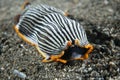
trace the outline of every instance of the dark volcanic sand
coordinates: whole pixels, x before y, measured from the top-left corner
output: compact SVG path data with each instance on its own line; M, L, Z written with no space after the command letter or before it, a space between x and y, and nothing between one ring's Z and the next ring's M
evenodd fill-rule
M23 73L27 76L25 80L70 80L68 79L75 80L85 80L83 79L90 80L116 80L120 79L120 0L31 0L29 1L33 4L39 3L37 4L47 4L61 9L65 11L65 10L69 10L69 12L72 16L70 17L72 18L79 21L84 27L86 31L88 36L88 40L93 44L95 48L94 50L87 61L73 61L65 65L64 64L56 63L41 63L42 57L37 55L39 54L38 53L35 48L27 44L17 36L13 29L13 19L15 15L21 12L20 7L24 1L25 0L0 0L0 80L22 80L22 77L18 76L14 74L14 70L17 70Z

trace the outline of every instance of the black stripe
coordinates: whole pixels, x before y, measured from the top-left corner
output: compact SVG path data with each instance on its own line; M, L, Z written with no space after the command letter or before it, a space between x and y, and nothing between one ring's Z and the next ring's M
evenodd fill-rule
M62 29L61 28L62 25L60 24L60 22L59 23L54 19L56 17L52 15L46 15L47 18L49 18L51 22L51 21L54 22L55 24L52 24L55 29L60 36L62 36L62 34L61 35L59 31L61 31L62 32ZM57 23L57 24L60 24L60 25L58 25L57 26L55 25ZM64 41L66 40L63 37ZM58 30L58 29L60 29ZM61 26L60 25L61 25ZM57 27L58 27L58 28ZM61 43L62 43L62 42Z
M68 29L64 28L68 34L71 40L72 40L72 37L71 36L67 30ZM69 24L66 18L65 22L67 25L68 26L65 26L69 28L68 25L69 27Z
M48 37L42 34L39 35L38 37L40 36L41 38L39 38L39 41L40 41L46 44L48 44L54 48L57 48L54 45L51 45L49 42L53 42ZM46 40L43 40L43 39L46 39ZM41 38L43 38L42 40ZM46 41L46 40L48 40ZM48 42L47 42L48 41Z
M45 37L51 37L58 43L56 39L54 37L53 38L51 34L44 29L40 27L37 27L36 25L36 27L47 34L49 35L47 36L44 35ZM53 44L57 46L58 45L53 42L55 41L52 41L48 38L48 40L50 40ZM38 31L38 33L39 33L39 32Z

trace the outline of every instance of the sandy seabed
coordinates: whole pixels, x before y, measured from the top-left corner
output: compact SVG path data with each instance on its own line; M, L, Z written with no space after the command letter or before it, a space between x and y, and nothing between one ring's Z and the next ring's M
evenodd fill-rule
M119 80L120 78L120 0L28 0L33 4L45 4L50 5L65 11L65 10L69 10L70 15L71 13L71 18L76 20L80 22L83 27L85 28L89 42L93 44L94 46L94 50L90 55L89 59L86 61L73 61L67 64L55 63L57 62L51 63L41 63L42 57L37 55L39 54L38 53L34 47L27 44L17 36L13 29L14 23L13 19L15 15L19 14L21 12L20 7L23 4L24 0L0 0L0 80L53 80ZM19 73L19 75L18 76L15 72L16 69Z

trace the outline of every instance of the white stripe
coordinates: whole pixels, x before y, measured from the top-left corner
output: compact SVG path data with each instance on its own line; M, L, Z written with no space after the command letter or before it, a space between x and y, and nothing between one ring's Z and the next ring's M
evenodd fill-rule
M40 31L38 32L41 33L43 35L48 37L48 39L50 39L52 42L49 42L49 43L53 44L51 43L54 42L53 43L57 45L58 46L53 45L56 47L60 46L58 44L58 43L53 40L53 38L46 33L42 31ZM40 27L41 27L41 26L40 25ZM39 35L40 35L40 34L39 34Z

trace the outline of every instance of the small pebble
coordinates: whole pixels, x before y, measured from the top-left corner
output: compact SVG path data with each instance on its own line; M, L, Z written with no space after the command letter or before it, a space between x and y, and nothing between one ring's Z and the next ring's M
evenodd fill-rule
M118 67L117 71L120 72L120 69Z
M96 71L92 71L91 74L91 76L95 77L99 77L99 73Z
M82 64L82 66L84 69L86 65L84 64Z
M111 10L109 7L108 11L112 13L113 12L114 12L112 8Z
M20 47L25 49L25 46L22 44L19 45Z
M1 67L2 72L4 70L6 69L3 67Z
M109 65L114 66L116 66L114 62L109 62Z
M56 78L54 78L54 80L59 80Z
M107 4L109 3L108 0L104 0L104 4L108 5Z
M83 71L84 73L88 73L88 72L85 68Z
M88 71L92 71L92 68L90 67L89 66Z

